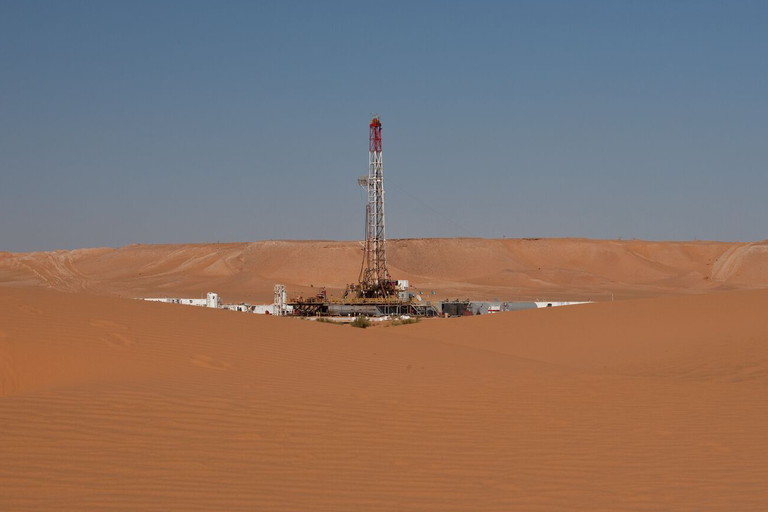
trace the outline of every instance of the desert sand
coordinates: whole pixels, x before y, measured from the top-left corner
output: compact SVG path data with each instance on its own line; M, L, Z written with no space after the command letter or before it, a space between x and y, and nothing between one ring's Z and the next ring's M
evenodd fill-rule
M425 320L417 324L363 329L310 321L130 300L131 296L218 291L235 299L270 298L272 283L339 287L355 278L359 251L351 242L283 242L190 246L148 246L0 256L0 510L201 510L668 511L768 511L768 290L758 289L768 285L768 244L611 242L580 240L402 240L392 245L391 256L394 276L464 295L523 291L533 294L620 294L625 300L466 318ZM321 254L305 269L302 259Z
M409 239L388 241L388 268L395 279L406 279L426 293L436 290L436 299L457 298L515 300L605 300L768 287L768 241L747 243L697 242L663 242L574 239L465 239ZM322 286L339 295L348 283L357 282L363 253L359 242L308 241L262 241L249 243L181 245L133 245L116 249L104 248L22 254L0 253L0 286L37 287L131 297L164 296L197 296L213 290L232 302L272 302L274 283L287 284L289 293L306 294Z

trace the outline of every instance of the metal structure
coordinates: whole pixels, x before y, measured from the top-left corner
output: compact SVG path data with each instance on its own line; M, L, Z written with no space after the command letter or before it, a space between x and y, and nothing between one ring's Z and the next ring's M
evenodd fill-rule
M390 277L386 264L386 245L382 138L382 125L379 116L373 116L369 125L369 163L368 176L359 176L357 182L367 193L366 216L366 231L363 260L357 284L350 284L341 299L328 296L324 288L314 297L296 296L285 304L292 309L292 314L299 316L403 316L438 316L438 310L429 302L423 304L419 301L414 301L412 294L408 290L409 281L395 281Z
M389 275L386 265L386 241L382 138L382 126L379 116L373 116L369 126L369 168L368 175L358 177L358 184L367 191L366 220L366 237L364 245L364 255L359 280L359 286L351 288L352 296L360 298L388 298L396 295L395 286Z
M285 315L286 311L287 293L284 285L280 284L275 284L274 289L274 305L273 314L279 316Z
M428 317L439 316L438 310L430 303L423 304L409 300L405 300L397 298L351 298L337 299L330 297L317 295L319 296L309 298L297 297L289 303L292 308L292 314L298 316L401 316L406 315L411 316Z

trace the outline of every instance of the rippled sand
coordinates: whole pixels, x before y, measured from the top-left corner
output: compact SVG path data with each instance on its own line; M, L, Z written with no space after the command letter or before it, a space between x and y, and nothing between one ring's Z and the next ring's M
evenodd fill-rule
M752 291L630 301L517 312L474 318L428 320L415 325L360 329L298 320L49 291L0 288L0 510L338 510L703 511L768 510L768 478L768 292Z

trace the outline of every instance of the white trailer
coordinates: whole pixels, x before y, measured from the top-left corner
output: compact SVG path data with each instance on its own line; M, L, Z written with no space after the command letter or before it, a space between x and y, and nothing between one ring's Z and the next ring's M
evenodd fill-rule
M173 298L169 297L159 298L144 298L143 300L147 301L196 306L199 307L205 307L217 309L221 307L221 301L219 297L216 293L210 292L206 294L206 298L195 299L185 298Z

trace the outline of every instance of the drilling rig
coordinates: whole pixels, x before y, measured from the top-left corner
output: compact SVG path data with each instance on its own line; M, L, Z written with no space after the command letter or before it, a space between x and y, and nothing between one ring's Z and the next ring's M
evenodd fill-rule
M396 296L395 282L391 279L386 266L386 245L382 140L382 125L379 116L373 116L369 126L369 163L368 176L359 176L357 182L367 193L366 216L366 233L363 260L357 286L351 284L346 293L346 297L369 298L390 298Z
M366 230L363 259L357 284L348 285L341 300L327 295L325 289L313 297L295 297L286 303L292 308L293 315L302 316L372 316L405 315L425 317L438 316L438 311L430 302L422 303L419 296L413 301L413 293L408 291L409 281L394 281L387 270L382 146L382 125L379 116L373 116L369 125L369 162L368 175L358 176L357 183L368 193L365 213L366 221Z

